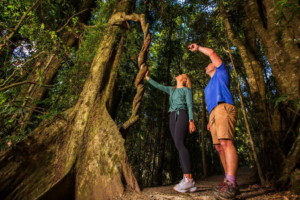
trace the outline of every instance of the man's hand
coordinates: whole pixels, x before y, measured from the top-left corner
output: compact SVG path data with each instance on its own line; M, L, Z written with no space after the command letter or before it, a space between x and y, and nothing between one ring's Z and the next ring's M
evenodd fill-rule
M195 44L197 43L193 43L188 46L188 47L190 51L195 52L193 51L198 51L199 45Z
M195 132L196 128L195 123L194 125L194 121L190 121L189 124L189 131L191 135L193 132Z
M148 69L145 75L146 80L148 81L150 78L149 71Z
M210 131L210 123L208 123L207 126L207 130Z

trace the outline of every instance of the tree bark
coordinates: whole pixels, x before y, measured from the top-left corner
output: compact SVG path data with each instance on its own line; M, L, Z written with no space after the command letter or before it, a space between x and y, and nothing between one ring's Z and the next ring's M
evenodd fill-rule
M119 59L122 46L122 29L121 22L116 22L108 25L95 57L91 66L90 72L84 86L76 105L63 113L52 120L45 121L37 128L23 141L15 145L14 148L0 154L0 174L2 178L0 180L0 195L1 199L40 199L51 196L59 199L59 187L55 187L65 180L69 177L69 189L64 193L70 192L74 199L92 199L103 200L112 199L118 197L124 193L125 189L139 191L139 187L134 177L130 166L127 161L126 154L122 137L116 124L111 117L109 112L110 108L110 102L113 95L113 87L115 82ZM120 0L114 12L130 12L134 1ZM116 16L112 15L111 19Z
M282 171L282 175L284 178L280 181L278 185L281 186L286 187L286 185L285 185L291 177L291 174L294 170L296 166L300 159L300 136L299 134L291 149L286 159L285 160Z
M289 26L287 26L289 22L283 19L284 20L279 21L276 16L278 16L277 10L275 7L276 1L266 0L258 4L256 0L245 1L246 15L251 21L254 26L253 27L257 33L264 47L265 52L269 62L270 62L272 70L277 82L277 85L281 94L285 94L289 96L289 100L298 100L300 96L299 85L300 53L299 42L293 33L290 32ZM266 24L263 24L262 18L266 20ZM299 13L297 13L295 19L299 18ZM295 30L298 28L295 27L291 30ZM299 26L299 22L295 24Z

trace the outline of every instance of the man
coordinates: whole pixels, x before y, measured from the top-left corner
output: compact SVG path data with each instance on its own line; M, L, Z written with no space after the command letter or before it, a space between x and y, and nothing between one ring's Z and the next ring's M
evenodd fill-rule
M199 51L208 56L212 62L205 68L207 73L211 78L204 91L206 104L210 115L209 118L209 122L207 128L211 133L214 146L218 153L225 173L225 179L218 185L214 187L215 195L220 198L225 199L231 199L235 197L239 191L236 182L236 174L238 163L238 157L236 149L233 142L234 136L234 129L237 117L237 110L234 104L233 98L229 88L229 73L227 68L217 54L212 49L200 46L199 47L195 42L188 47L190 51Z

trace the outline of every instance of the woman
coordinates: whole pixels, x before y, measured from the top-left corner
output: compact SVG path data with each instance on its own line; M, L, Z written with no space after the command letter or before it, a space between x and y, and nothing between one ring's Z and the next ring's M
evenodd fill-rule
M181 192L193 192L197 190L194 183L191 172L191 165L189 153L187 149L184 144L185 137L188 132L192 133L196 129L193 118L192 103L193 105L191 87L191 82L189 78L186 74L179 74L176 78L177 85L174 87L161 85L152 79L150 78L148 70L145 77L151 85L160 90L169 94L169 100L170 108L169 106L170 118L169 125L171 134L176 147L179 153L180 162L183 173L183 179L178 183L180 184L175 185L174 190Z

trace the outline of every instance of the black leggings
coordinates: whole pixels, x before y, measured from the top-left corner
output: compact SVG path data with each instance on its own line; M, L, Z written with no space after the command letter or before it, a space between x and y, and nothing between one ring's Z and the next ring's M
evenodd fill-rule
M190 156L188 151L184 144L185 140L185 137L189 130L189 124L188 115L186 110L181 110L177 112L180 113L176 115L176 111L171 112L170 115L170 121L169 125L171 134L176 147L179 153L179 157L181 166L183 174L191 174L191 169Z

